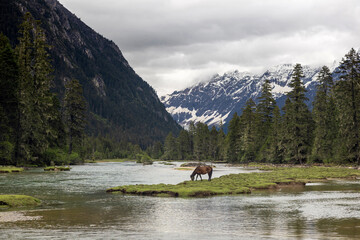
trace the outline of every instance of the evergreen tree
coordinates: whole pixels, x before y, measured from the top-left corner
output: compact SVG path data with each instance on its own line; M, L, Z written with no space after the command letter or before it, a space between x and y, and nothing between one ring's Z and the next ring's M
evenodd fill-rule
M339 74L340 78L335 87L336 103L338 109L339 135L338 141L340 146L339 149L339 156L344 160L360 164L360 135L359 128L360 106L360 58L358 53L353 49L351 49L348 54L345 55L337 72Z
M216 160L225 160L226 158L226 136L223 129L223 124L221 123L219 128L220 128L218 132L217 139L217 146L218 152Z
M8 38L2 34L0 34L0 103L0 165L15 164L15 162L12 162L12 157L14 145L16 128L17 108L18 100L17 96L18 82L18 68L17 66L14 52L10 45Z
M194 157L194 143L195 129L196 131L195 125L193 121L190 121L189 125L189 129L188 131L190 140L191 156L193 159Z
M257 144L256 140L257 126L258 117L255 111L256 110L256 106L253 100L250 98L247 102L242 114L240 118L241 140L241 150L240 154L241 154L240 158L242 162L250 162L255 160L256 150Z
M262 86L261 96L257 99L259 100L257 107L257 112L259 115L260 121L266 126L264 130L268 130L269 129L269 125L271 125L273 116L273 112L276 105L276 102L271 92L271 87L270 82L267 78Z
M229 162L236 162L238 159L240 152L240 119L236 112L233 116L229 123L228 132L227 136L226 137L226 160Z
M50 93L51 69L46 49L48 48L43 30L39 26L39 22L34 20L29 12L24 17L24 21L21 25L20 32L19 44L16 49L17 59L19 68L18 101L17 111L18 115L17 120L17 133L15 143L15 157L17 164L21 160L22 162L35 160L36 161L49 146L48 137L50 129L50 122L53 103L52 99L53 95Z
M335 115L336 117L334 100L332 92L333 84L333 80L332 75L328 67L324 66L319 73L318 79L319 83L317 87L317 91L313 105L313 113L315 125L314 136L314 141L312 153L312 157L314 161L323 162L329 163L334 154L334 139L336 139L336 134L337 132Z
M177 143L178 149L178 151L180 160L186 160L191 158L191 142L189 133L185 130L181 130L179 135L177 139L178 145Z
M282 163L283 152L282 141L283 132L282 130L284 126L283 125L282 118L279 107L275 105L273 112L273 122L270 134L269 135L269 147L268 151L265 152L265 158L267 162L276 163Z
M33 38L32 34L33 26L33 20L31 14L26 14L23 22L20 27L19 33L20 33L19 43L16 48L16 52L19 69L18 104L17 111L18 115L16 119L17 123L17 127L15 145L15 159L17 165L25 160L30 159L32 154L30 150L31 139L30 135L32 131L32 94L34 93L32 81L32 74Z
M276 102L272 95L270 82L267 78L262 86L262 92L260 97L258 98L259 100L258 104L256 108L256 111L258 118L256 129L257 154L257 158L260 162L266 160L270 146L270 136L273 120L273 112L276 105Z
M178 155L178 149L176 141L176 139L173 135L171 131L167 136L165 140L164 147L164 154L162 157L162 159L167 160L176 160L179 158Z
M202 160L206 160L209 156L209 142L210 136L208 126L204 123L198 122L196 125L195 131L194 142L194 156L197 160L201 161Z
M218 142L218 132L215 126L212 126L212 127L209 133L209 147L208 145L209 151L209 156L211 160L216 160L219 153Z
M306 90L302 82L302 78L304 77L302 67L300 64L296 64L292 75L292 79L290 85L289 85L292 89L288 94L289 101L286 102L285 107L285 117L286 135L287 135L285 144L286 152L286 158L289 162L302 164L306 162L309 153L309 149L311 145L312 137L312 119L311 114L306 105L304 101L308 100L305 96Z
M82 92L82 85L76 80L74 79L65 84L64 110L64 118L67 131L68 134L69 152L70 155L73 151L74 143L80 145L83 138L85 125L86 122L85 119L86 104Z
M160 159L160 158L163 154L163 144L162 146L161 142L157 141L153 146L153 150L151 156L152 158L156 159Z

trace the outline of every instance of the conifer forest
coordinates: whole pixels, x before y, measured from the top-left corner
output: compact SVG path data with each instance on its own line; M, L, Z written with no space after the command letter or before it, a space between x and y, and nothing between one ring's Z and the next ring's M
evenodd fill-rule
M249 99L241 115L234 114L229 124L227 135L220 126L217 130L214 126L210 131L204 123L191 124L188 130L182 130L178 138L169 133L165 141L163 159L193 159L200 160L205 159L217 161L222 160L233 163L264 162L264 163L301 164L309 163L360 164L359 132L360 96L360 55L352 48L344 57L335 72L331 73L328 67L323 66L317 78L318 82L317 91L313 105L312 112L306 105L305 88L302 82L303 73L301 64L296 65L293 72L291 84L291 90L287 95L287 99L283 108L279 109L272 95L269 81L265 81L262 86L262 92L256 105L253 99ZM158 154L158 148L153 147L154 155Z
M14 49L5 35L0 35L0 92L0 161L2 165L42 165L80 163L85 159L118 158L134 158L139 155L156 159L171 160L224 161L234 163L258 162L299 164L312 163L360 164L360 55L353 48L345 55L339 67L332 73L327 66L322 67L317 79L318 83L316 96L311 109L306 106L305 88L302 81L303 73L301 63L295 66L285 106L280 110L271 92L271 86L268 80L263 83L261 96L257 100L258 104L249 98L240 116L235 113L229 123L226 133L221 125L210 129L205 123L191 123L188 129L182 129L179 134L170 132L163 142L159 141L147 146L141 146L125 141L120 141L105 137L86 134L87 118L86 114L87 104L84 98L81 84L75 78L66 83L64 96L61 98L50 91L52 82L52 67L45 35L39 23L28 13L20 27L18 43Z

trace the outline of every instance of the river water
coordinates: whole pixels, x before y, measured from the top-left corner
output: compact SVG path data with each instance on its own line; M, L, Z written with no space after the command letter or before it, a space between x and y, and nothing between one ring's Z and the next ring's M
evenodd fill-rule
M30 221L0 222L0 239L198 239L341 239L360 239L360 181L336 181L308 184L304 187L283 189L274 191L258 191L248 195L222 196L192 199L139 196L126 196L119 194L108 194L104 191L110 187L128 184L176 183L189 179L190 171L174 170L174 166L168 166L157 163L147 166L130 162L122 163L98 163L72 167L71 172L45 172L40 169L30 170L20 174L0 174L0 194L24 194L33 196L43 200L43 205L35 209L23 211L26 216L32 216L38 218ZM251 170L217 164L212 177L232 173L251 172Z

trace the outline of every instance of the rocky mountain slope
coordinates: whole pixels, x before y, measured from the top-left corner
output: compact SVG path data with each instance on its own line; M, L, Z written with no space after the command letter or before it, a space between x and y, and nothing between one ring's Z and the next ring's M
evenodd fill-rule
M18 27L22 20L23 13L30 12L34 18L41 21L41 25L45 30L48 42L51 46L50 54L54 68L54 81L53 90L62 98L64 91L64 83L73 78L78 79L83 86L85 96L88 106L88 134L112 137L121 140L130 141L145 146L157 140L163 140L171 130L174 134L180 131L180 127L172 118L158 98L154 90L139 76L135 72L128 63L115 43L98 34L65 8L56 0L0 0L0 31L10 38L11 44L16 45Z
M286 94L290 89L289 85L295 64L284 64L272 67L260 75L254 75L249 73L236 71L214 76L207 82L200 83L194 86L181 91L176 91L171 94L162 97L161 100L165 105L167 110L174 118L179 123L186 127L190 121L199 122L203 122L209 125L218 125L222 122L226 126L236 111L240 115L247 100L251 98L256 102L261 93L262 84L266 79L270 80L272 87L272 92L279 106L283 106L286 98ZM310 108L316 91L316 84L317 74L321 69L308 66L303 66L303 70L305 76L303 80L307 90L308 104Z

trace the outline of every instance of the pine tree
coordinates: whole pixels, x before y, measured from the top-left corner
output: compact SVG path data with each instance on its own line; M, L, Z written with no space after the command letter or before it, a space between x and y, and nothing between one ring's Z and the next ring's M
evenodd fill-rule
M15 139L17 111L18 97L17 99L18 79L18 69L16 61L14 52L10 45L8 38L2 34L0 34L0 103L0 165L17 164L12 161L14 144Z
M19 43L16 49L17 60L19 69L19 81L17 95L18 99L16 124L17 122L15 142L15 159L17 164L32 161L35 163L49 146L49 135L51 131L50 121L52 117L53 110L53 95L50 91L50 84L52 80L51 73L52 72L49 57L47 50L46 40L44 32L41 28L39 22L34 20L29 12L24 16L24 20L20 27L19 33L20 33Z
M228 132L227 136L226 137L226 160L229 162L234 162L238 161L238 159L240 152L240 143L239 145L240 139L240 119L236 112L234 113L232 118L229 123Z
M210 136L208 126L204 123L198 122L196 125L195 129L194 142L194 155L196 159L200 161L202 160L206 160L209 156L209 142Z
M270 135L273 121L273 117L274 113L273 112L276 105L276 102L272 95L270 82L267 78L262 86L262 91L261 96L257 99L259 99L256 109L256 111L258 118L256 129L256 140L257 144L256 148L257 156L258 161L262 161L266 160L270 146Z
M181 160L186 160L190 158L191 154L191 144L190 137L188 131L184 130L181 130L177 139L178 145L177 143L178 148L179 158Z
M257 132L257 125L258 117L255 111L256 110L256 106L253 100L250 98L247 102L242 114L240 117L241 145L241 150L240 154L241 154L240 158L242 162L250 162L255 160L255 159L257 144L256 140L257 140L256 136Z
M32 157L31 146L31 136L33 129L32 122L33 102L34 84L33 86L32 72L33 40L33 36L32 32L34 27L32 17L29 13L25 15L24 20L20 27L19 33L20 33L19 43L16 48L16 52L19 71L19 83L17 96L18 96L17 116L16 121L17 121L15 147L15 158L16 164L22 163Z
M335 87L336 104L338 109L339 135L338 141L340 146L338 151L341 158L351 162L355 162L360 166L360 134L359 129L360 107L360 58L358 53L352 48L347 55L343 59L337 72L341 76Z
M312 138L312 119L311 114L306 105L304 101L308 100L305 95L306 90L303 84L301 79L304 77L302 67L300 64L296 64L293 71L291 83L289 85L292 89L288 94L289 101L286 102L285 107L285 117L284 115L287 138L285 140L286 158L289 162L302 164L306 162L311 144Z
M225 160L226 158L226 136L223 129L223 124L221 123L219 127L219 129L217 138L217 142L218 154L216 160Z
M69 139L68 138L69 148L69 154L73 152L74 143L80 145L84 134L85 124L86 123L85 118L86 105L85 100L82 93L82 87L78 80L74 79L70 81L65 85L64 110L64 120L68 135Z
M271 87L270 82L267 78L262 86L261 96L258 99L259 101L256 109L260 119L261 123L262 123L268 127L267 125L271 125L273 116L273 112L276 105L276 102L271 92ZM270 128L268 128L263 129L266 130Z
M165 140L164 147L164 154L162 157L162 159L167 160L178 160L178 149L176 141L176 139L173 135L171 131L167 136Z
M332 75L328 67L324 66L319 73L318 79L319 83L317 87L317 91L313 105L313 113L315 125L314 136L314 142L312 152L312 157L314 161L323 162L328 163L334 155L334 139L336 139L337 131L336 126L336 122L335 115L336 117L334 100L332 92L333 84L333 80Z
M283 135L283 123L282 118L279 107L275 105L273 112L273 122L270 134L269 135L269 149L266 153L266 158L267 162L276 163L282 163L283 157L282 137Z
M211 160L216 160L219 153L218 142L218 132L215 126L212 126L212 127L209 133L209 147L208 145L209 152L209 156Z

